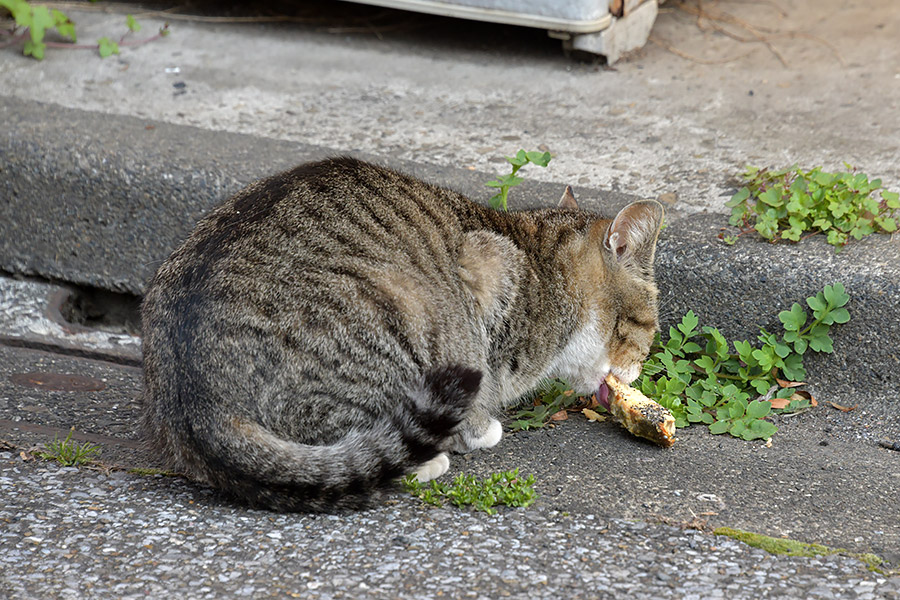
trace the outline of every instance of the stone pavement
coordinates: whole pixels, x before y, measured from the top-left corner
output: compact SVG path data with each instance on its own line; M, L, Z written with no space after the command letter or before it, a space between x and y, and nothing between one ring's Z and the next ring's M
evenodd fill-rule
M448 506L439 509L424 505L398 490L387 494L372 510L343 515L284 515L248 510L180 478L141 473L162 465L142 450L134 432L141 375L126 333L85 332L54 320L53 305L65 291L53 285L0 279L0 332L0 549L0 593L12 598L262 597L345 598L500 598L787 598L900 598L900 576L871 572L851 554L806 558L775 556L709 532L722 525L880 555L887 574L898 562L896 454L878 447L842 413L819 411L783 420L771 446L715 437L696 428L679 431L677 445L666 451L632 437L615 425L574 418L545 430L507 434L497 447L453 459L451 475L462 472L480 475L517 468L536 477L537 504L492 516ZM34 458L35 450L70 433L78 443L97 444L103 453L94 467L69 468ZM71 355L78 344L90 358Z

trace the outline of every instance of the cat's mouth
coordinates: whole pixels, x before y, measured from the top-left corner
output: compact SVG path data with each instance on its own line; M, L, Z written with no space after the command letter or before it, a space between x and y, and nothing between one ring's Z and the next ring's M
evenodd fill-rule
M610 410L610 402L609 398L610 390L605 380L601 382L601 383L597 392L596 397L599 404L605 408L603 409Z

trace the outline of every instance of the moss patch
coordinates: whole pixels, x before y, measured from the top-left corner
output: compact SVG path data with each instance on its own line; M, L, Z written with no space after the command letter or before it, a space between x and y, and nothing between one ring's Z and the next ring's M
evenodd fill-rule
M746 544L776 555L812 557L835 555L842 555L858 559L870 570L881 572L879 568L883 562L882 558L870 553L856 553L840 548L833 548L819 544L811 544L783 538L775 538L755 533L727 527L719 527L712 532L716 535L722 535L742 542Z
M127 469L127 472L133 474L143 476L153 476L157 475L173 477L179 476L179 474L174 472L153 468L148 468L136 467Z

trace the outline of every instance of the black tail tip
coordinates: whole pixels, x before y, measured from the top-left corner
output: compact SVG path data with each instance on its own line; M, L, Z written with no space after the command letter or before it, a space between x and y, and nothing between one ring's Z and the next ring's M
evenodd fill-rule
M426 384L434 396L461 403L467 406L478 392L483 376L482 371L458 365L452 365L431 371L426 377Z

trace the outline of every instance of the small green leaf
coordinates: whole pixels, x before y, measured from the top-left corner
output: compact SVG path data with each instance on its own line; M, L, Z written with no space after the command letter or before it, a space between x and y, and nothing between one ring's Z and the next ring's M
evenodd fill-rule
M781 311L778 316L784 325L785 330L790 331L799 331L807 321L807 314L798 303L794 303L792 306L790 311Z
M60 35L69 39L74 43L76 40L76 36L74 24L65 14L60 11L55 9L51 9L51 16L53 19L55 27Z
M760 419L751 422L745 433L742 437L747 440L756 439L770 439L777 431L777 426L767 421Z
M44 52L46 48L46 44L42 43L36 43L31 40L26 40L24 44L23 51L24 55L33 57L41 61L44 57Z
M751 384L755 391L759 394L766 394L771 384L765 379L754 379Z
M779 193L777 192L775 188L769 188L763 193L759 195L759 200L764 203L772 207L776 208L780 207L784 204L783 199Z
M741 359L747 362L747 358L751 356L752 351L752 347L750 343L745 340L741 340L733 342L734 347L738 352Z
M749 198L750 194L750 190L746 187L742 187L737 193L732 196L730 200L726 202L726 206L733 208L745 202Z
M715 368L715 360L711 357L707 355L704 355L694 361L694 365L695 364L708 373L712 373Z
M830 286L826 285L824 289L824 296L833 307L841 307L849 303L850 297L846 292L842 283L838 282Z
M25 0L0 0L0 5L6 8L12 15L18 26L23 27L30 27L32 15L31 7Z
M103 37L98 40L98 48L101 58L105 58L113 54L119 54L119 48L117 43L111 40L107 37Z
M137 32L141 30L141 26L134 18L131 14L126 14L126 24L128 28L131 32Z
M691 337L691 335L695 330L699 322L699 318L690 309L683 317L677 328L683 333L686 338Z
M728 405L728 413L729 417L733 420L742 418L745 414L745 408L739 402L733 402Z
M48 7L43 5L32 6L32 12L30 28L30 33L31 39L34 44L40 44L44 38L46 29L55 27L55 21Z
M792 354L785 359L782 369L784 376L791 381L803 381L806 376L805 370L802 363L802 356L799 354Z
M762 418L768 415L771 409L771 402L767 401L755 401L748 404L747 415L756 419Z
M507 174L498 178L498 182L500 183L500 186L504 186L513 187L518 185L525 180L512 174Z
M550 152L528 152L524 155L526 155L527 160L534 164L543 167L547 167L552 158Z
M791 352L790 348L783 344L777 343L774 348L776 355L782 359L788 356Z
M894 218L890 217L876 217L875 221L879 226L883 230L887 233L894 233L897 229L897 222Z
M886 191L882 191L881 196L888 208L895 209L900 208L900 193Z
M847 243L847 235L839 231L833 229L828 232L827 238L827 242L832 245L837 246L841 246Z
M846 308L841 307L834 310L829 313L834 323L842 324L848 322L850 318L850 315Z
M816 311L820 311L824 310L828 306L820 292L817 296L807 298L807 303L812 310Z
M833 353L833 343L830 337L826 334L824 335L819 335L809 340L809 348L817 352Z
M729 430L730 422L725 420L719 420L709 425L709 429L710 433L718 435L725 433Z
M524 150L519 150L515 157L505 157L508 163L514 166L519 168L527 164L528 161Z

